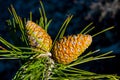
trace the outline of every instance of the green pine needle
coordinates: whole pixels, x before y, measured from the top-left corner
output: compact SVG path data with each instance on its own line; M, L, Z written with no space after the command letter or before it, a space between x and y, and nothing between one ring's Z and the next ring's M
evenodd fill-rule
M85 32L83 33L86 34L87 34L92 31L95 27L93 27L91 28Z
M71 16L68 16L67 20L68 19L65 25L66 26L62 26L64 27L60 34L59 38L62 38L64 35L67 27L73 16L72 14Z
M48 29L48 27L50 24L52 20L48 21L44 7L43 3L42 2L41 0L40 2L41 8L39 8L40 15L40 17L41 15L39 24L44 30L45 28L46 33Z
M112 51L110 51L106 53L94 57L94 56L92 56L92 53L94 54L93 52L90 52L88 53L89 54L89 57L87 57L88 55L87 54L86 55L84 55L85 57L82 57L82 56L74 62L72 64L68 65L68 67L74 66L79 64L83 64L83 63L89 62L94 60L107 59L107 58L112 58L116 56L107 56L112 53ZM86 56L87 55L87 56ZM90 56L91 55L91 56ZM82 58L81 57L82 57Z
M40 2L41 8L43 15L45 22L45 26L47 23L47 19L46 14L43 3L42 2L41 0Z
M94 23L92 22L84 28L80 33L81 34L83 34L85 31L86 30Z
M114 26L107 28L91 36L94 37L98 35L107 31L114 28Z
M11 5L11 9L8 8L8 9L10 13L12 17L13 15L13 22L11 21L13 23L13 27L16 29L17 28L19 28L22 34L21 39L24 43L25 42L28 47L28 43L25 31L24 25L21 19L17 14L15 9L14 9L13 5ZM19 27L17 26L15 25L19 25ZM12 26L12 25L11 24L11 26Z
M32 21L32 12L30 12L30 21Z
M47 24L45 26L45 31L48 31L48 27L49 27L52 21L52 20L53 19L49 20Z
M0 38L0 42L7 46L9 48L14 51L16 50L21 51L21 50L10 43L5 40L1 37Z

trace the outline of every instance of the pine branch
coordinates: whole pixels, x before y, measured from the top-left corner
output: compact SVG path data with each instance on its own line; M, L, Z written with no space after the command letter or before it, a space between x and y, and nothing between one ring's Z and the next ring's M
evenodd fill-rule
M101 50L98 50L100 49L93 51L89 51L88 53L78 57L78 59L71 63L67 65L57 63L56 61L52 59L52 54L49 52L41 48L39 50L34 48L30 48L29 45L29 41L28 41L26 32L25 27L24 27L27 20L28 19L24 18L24 22L18 15L12 5L11 8L12 9L8 9L11 15L12 16L13 16L12 20L7 20L8 24L8 25L13 26L10 28L13 28L13 32L17 33L17 28L19 28L19 29L21 33L21 38L22 42L25 42L27 47L17 47L14 45L8 42L1 37L0 38L0 42L4 44L7 48L9 48L8 50L3 48L2 45L0 48L4 50L0 50L0 58L1 60L6 59L25 59L28 61L24 64L23 64L17 72L13 80L50 80L48 79L57 80L76 80L81 79L79 80L104 79L120 79L120 77L116 75L100 74L98 74L80 69L76 68L74 68L74 66L83 64L91 61L103 59L112 58L116 56L108 56L113 52L111 51L102 54L94 55ZM52 19L48 20L46 14L42 1L40 1L41 8L39 8L40 16L41 16L39 20L36 20L36 21L47 33L48 28L52 21ZM55 44L57 40L63 37L67 27L73 16L72 14L70 17L69 15L62 25L52 45L51 50ZM94 23L91 23L85 27L80 33L81 34L86 34L93 30L95 27L88 28ZM91 36L94 37L113 28L114 27L110 27L108 28L103 30ZM43 43L39 42L39 41L36 37L37 42L41 45L45 43ZM30 20L32 20L32 12L30 12ZM43 52L40 51L42 50L44 51L44 55ZM18 25L20 26L17 27L17 24ZM33 36L35 36L34 34Z

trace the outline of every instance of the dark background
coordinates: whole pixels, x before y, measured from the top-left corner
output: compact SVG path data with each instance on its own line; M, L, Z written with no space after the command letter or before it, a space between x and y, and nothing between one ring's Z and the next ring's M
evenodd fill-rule
M97 73L106 74L115 74L120 75L120 35L119 37L120 31L120 2L119 0L62 0L44 0L43 3L44 3L46 12L49 19L53 19L52 23L49 28L48 32L52 38L53 39L54 39L60 27L65 19L68 15L73 14L74 16L67 29L65 35L77 34L78 33L87 25L91 22L94 22L93 26L96 26L96 29L89 33L92 34L90 35L95 34L95 33L108 27L115 26L115 28L102 34L98 36L93 38L93 42L89 49L91 50L101 49L101 53L103 53L111 50L115 51L112 54L117 56L115 58L111 59L95 61L79 66L79 67L89 71L92 71ZM33 21L38 20L40 16L39 13L38 8L40 7L39 0L0 0L0 36L1 36L5 39L11 43L12 43L11 36L10 38L8 27L6 23L6 20L11 18L11 17L8 11L8 6L9 8L12 3L19 16L29 18L29 12L31 11L33 14ZM21 61L19 60L0 60L0 80L11 80L20 66L19 62ZM103 16L101 16L101 15L105 13L105 15ZM110 4L110 6L105 5L107 4Z

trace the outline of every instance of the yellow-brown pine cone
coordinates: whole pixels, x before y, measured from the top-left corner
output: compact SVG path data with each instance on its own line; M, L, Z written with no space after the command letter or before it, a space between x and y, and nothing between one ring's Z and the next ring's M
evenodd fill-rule
M31 21L27 21L26 28L28 36L28 37L31 47L43 52L44 51L49 51L52 45L52 40L50 36L49 36L47 32L38 25L35 23Z
M67 64L68 64L77 59L78 57L79 56L89 47L92 42L92 36L88 35L78 34L79 35L74 35L66 37L64 37L55 43L54 47L53 48L53 57L58 63Z

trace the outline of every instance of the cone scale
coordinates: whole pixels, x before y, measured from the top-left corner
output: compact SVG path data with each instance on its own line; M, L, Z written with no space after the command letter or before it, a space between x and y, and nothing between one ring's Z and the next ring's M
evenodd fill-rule
M53 48L53 52L52 50L53 54L53 58L59 63L63 64L67 64L71 63L71 62L76 60L90 45L92 42L92 36L88 35L79 34L77 35L72 35L67 37L63 37L63 38L56 42Z
M41 27L35 23L31 21L27 21L26 27L27 35L28 35L29 43L31 47L36 49L40 51L46 52L50 51L50 49L52 45L52 40L50 36L48 34L44 29L41 28L43 27Z
M53 47L52 51L52 55L55 61L62 64L69 64L74 61L89 47L92 42L92 36L88 35L79 34L77 35L73 35L61 38L60 40L56 41L55 45ZM38 25L35 23L31 21L28 21L26 25L27 34L28 34L29 43L31 47L43 52L49 52L52 45L52 40L50 36L49 36L47 32Z

